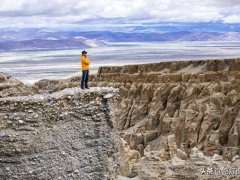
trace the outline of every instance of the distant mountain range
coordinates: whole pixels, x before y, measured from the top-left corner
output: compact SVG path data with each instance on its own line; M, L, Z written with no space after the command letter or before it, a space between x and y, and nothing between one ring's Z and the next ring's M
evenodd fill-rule
M128 33L118 32L98 31L84 32L61 32L53 31L42 29L0 29L0 50L12 50L35 49L58 49L81 48L88 48L93 47L106 46L108 42L150 42L173 41L240 41L240 32L226 32L222 33L218 32L191 32L187 31L175 32L161 33L151 32L147 33L137 32Z
M34 39L30 40L12 41L4 41L0 42L0 50L27 50L46 49L65 49L82 48L86 48L103 46L107 45L104 42L100 41L85 39L86 40L80 39L68 39L64 40L60 39L61 40L55 40L50 38L48 39Z
M158 33L132 33L110 32L82 32L81 35L87 38L94 39L102 40L112 42L148 42L169 41L240 41L240 33L236 32L218 33L220 32L194 32L182 31L184 32L180 32Z
M0 32L0 50L26 50L47 49L60 49L87 48L105 46L106 46L106 42L100 40L90 39L80 36L74 35L74 36L67 33L66 35L62 35L61 33L41 32L27 32L23 31L19 32L10 31L12 32L7 31L9 32Z

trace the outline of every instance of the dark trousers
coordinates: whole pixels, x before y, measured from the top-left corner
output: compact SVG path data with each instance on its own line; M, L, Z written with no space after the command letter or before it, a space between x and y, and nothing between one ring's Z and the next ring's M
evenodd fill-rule
M89 70L83 70L82 73L81 87L82 88L88 88L88 82Z

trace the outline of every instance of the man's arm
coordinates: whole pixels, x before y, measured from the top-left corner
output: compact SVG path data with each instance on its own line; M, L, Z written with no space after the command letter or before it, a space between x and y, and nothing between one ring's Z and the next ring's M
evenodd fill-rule
M83 57L82 60L83 63L87 65L91 64L90 63L90 62L87 58Z

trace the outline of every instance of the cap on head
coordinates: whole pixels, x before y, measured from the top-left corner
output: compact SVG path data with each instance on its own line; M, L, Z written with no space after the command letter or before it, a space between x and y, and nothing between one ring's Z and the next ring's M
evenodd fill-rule
M88 53L84 50L83 52L82 50L82 55L86 54Z

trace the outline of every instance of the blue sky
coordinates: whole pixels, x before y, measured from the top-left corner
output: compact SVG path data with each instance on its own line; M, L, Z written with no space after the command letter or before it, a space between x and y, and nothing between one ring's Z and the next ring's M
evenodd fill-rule
M2 28L50 28L62 30L90 31L94 30L99 31L105 30L130 32L134 31L149 32L182 31L182 30L197 31L222 31L226 32L231 31L240 31L240 0L1 0L0 13L0 23Z

